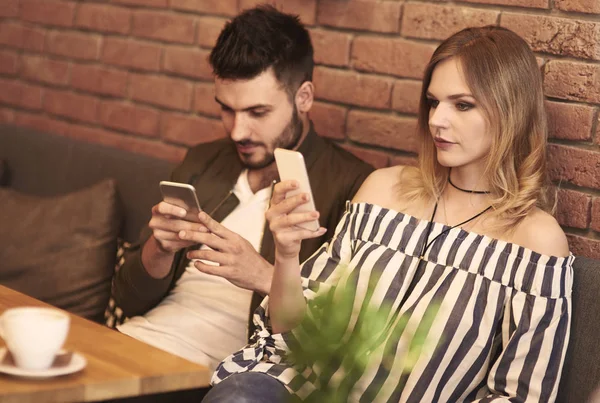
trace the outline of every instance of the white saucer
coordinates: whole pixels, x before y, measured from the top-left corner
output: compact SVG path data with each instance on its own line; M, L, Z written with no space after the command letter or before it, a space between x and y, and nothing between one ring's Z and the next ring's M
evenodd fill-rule
M68 365L55 368L49 368L45 370L31 370L19 368L13 365L2 364L2 360L7 351L8 350L4 347L0 349L0 373L8 374L22 377L35 378L46 378L69 374L82 370L87 364L85 357L78 353L74 352ZM61 350L62 353L65 350Z

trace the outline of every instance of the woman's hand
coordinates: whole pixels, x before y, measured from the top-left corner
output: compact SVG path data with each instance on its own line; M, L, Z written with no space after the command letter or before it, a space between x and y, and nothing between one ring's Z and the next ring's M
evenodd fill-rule
M265 215L269 223L269 227L273 235L276 247L277 256L281 258L292 258L299 255L301 243L302 239L316 238L321 236L326 233L326 228L321 227L316 231L308 230L298 226L298 225L319 219L319 212L315 211L311 212L293 212L296 208L308 202L310 196L305 193L299 194L286 198L287 193L298 188L298 183L295 181L282 181L274 186L270 207Z

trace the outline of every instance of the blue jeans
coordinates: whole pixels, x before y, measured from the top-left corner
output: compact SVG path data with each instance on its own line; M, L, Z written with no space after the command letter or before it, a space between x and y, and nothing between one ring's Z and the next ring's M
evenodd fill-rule
M251 372L234 374L212 388L201 403L285 403L289 402L290 394L281 382L263 373Z

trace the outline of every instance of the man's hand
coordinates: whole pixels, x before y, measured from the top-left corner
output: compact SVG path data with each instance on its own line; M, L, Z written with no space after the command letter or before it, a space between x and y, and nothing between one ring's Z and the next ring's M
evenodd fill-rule
M197 215L188 212L182 208L165 202L161 202L152 208L152 216L149 225L153 232L153 236L161 251L168 254L172 254L186 247L192 246L195 242L181 239L178 234L182 231L209 232L203 224L198 221Z
M152 208L152 217L148 225L152 230L153 234L144 245L142 252L142 263L147 272L154 278L163 278L169 273L175 252L183 248L193 245L195 243L186 240L182 240L178 235L180 231L208 232L204 225L198 222L197 215L189 213L183 208L165 202L161 202Z
M204 211L198 215L198 222L206 227L210 232L189 230L183 230L178 234L180 239L193 244L204 244L213 250L196 250L188 252L187 257L191 259L199 259L211 261L220 264L215 266L198 261L194 262L195 267L203 273L219 276L242 288L258 292L264 295L269 293L273 271L273 266L266 261L254 248L248 241L236 233L229 230L211 218Z

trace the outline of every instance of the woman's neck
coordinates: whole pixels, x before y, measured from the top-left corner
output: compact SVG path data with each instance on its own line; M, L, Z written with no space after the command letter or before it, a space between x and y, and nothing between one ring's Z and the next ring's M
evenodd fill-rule
M476 167L471 168L463 167L451 169L449 173L449 185L458 191L468 194L485 194L486 192L490 192L490 187L489 182L482 174L480 169Z

